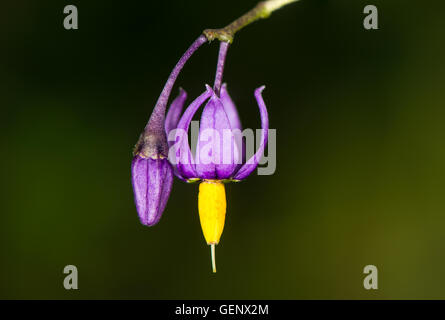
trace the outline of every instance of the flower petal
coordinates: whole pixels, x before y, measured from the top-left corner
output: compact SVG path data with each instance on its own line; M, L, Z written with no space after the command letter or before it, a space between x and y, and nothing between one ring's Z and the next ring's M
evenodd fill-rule
M136 207L141 223L148 226L153 226L159 221L165 208L167 202L171 191L173 179L172 167L166 158L161 159L143 158L138 155L133 158L132 165L132 182Z
M260 146L256 152L238 171L233 177L233 180L242 180L252 173L252 172L257 166L267 144L268 138L268 131L269 127L268 114L267 109L261 94L265 87L266 86L259 87L255 91L255 97L259 106L261 121L261 126L262 130Z
M167 140L170 131L176 128L181 116L181 114L187 95L186 91L181 88L178 90L180 90L179 94L174 100L171 104L165 119L165 129L167 137ZM168 141L169 146L175 141Z
M236 166L234 159L238 157L239 152L232 135L232 129L223 105L220 99L214 94L205 107L201 117L199 138L197 146L196 157L197 161L196 166L196 171L201 179L225 179L230 178L235 170Z
M222 102L228 118L235 137L235 141L237 145L237 147L240 152L240 157L238 162L237 169L239 169L245 161L246 156L246 152L245 143L242 138L242 126L238 112L236 106L228 93L227 89L227 85L228 84L224 83L221 88L220 95L221 102Z
M206 91L193 101L190 105L185 111L178 123L177 128L177 133L175 145L179 146L174 152L176 158L174 163L176 164L178 171L179 175L187 179L198 177L195 170L194 162L189 145L188 138L188 134L189 126L194 115L199 108L213 93L213 89L206 84Z
M181 114L183 109L184 103L187 97L187 92L180 87L178 96L174 100L171 104L166 116L165 125L165 130L167 138L167 142L170 149L175 141L175 137L173 133L171 138L169 136L170 132L176 129L178 123L181 117ZM186 181L178 172L177 167L173 165L173 172L175 176L182 180Z
M232 129L238 129L242 131L242 127L238 112L236 107L233 101L229 95L227 90L227 86L225 82L221 88L220 94L220 98L223 105L228 118Z

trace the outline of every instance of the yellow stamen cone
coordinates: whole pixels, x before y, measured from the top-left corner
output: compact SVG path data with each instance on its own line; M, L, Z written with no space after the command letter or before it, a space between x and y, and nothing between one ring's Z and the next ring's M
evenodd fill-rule
M216 272L215 255L215 245L219 243L220 238L223 231L226 211L226 205L225 188L222 182L215 180L204 180L199 187L198 205L201 227L207 244L211 245L212 261L212 266L213 272Z

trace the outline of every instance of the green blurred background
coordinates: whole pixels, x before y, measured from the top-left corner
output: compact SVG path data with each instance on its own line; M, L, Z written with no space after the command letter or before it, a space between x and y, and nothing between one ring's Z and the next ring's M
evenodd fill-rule
M445 298L445 101L444 78L445 35L444 4L440 1L412 1L302 0L241 31L230 48L224 77L246 127L259 128L259 115L252 91L265 83L264 98L269 109L270 127L277 129L277 170L273 176L252 176L242 183L227 185L228 208L225 229L217 253L218 274L211 274L209 251L201 233L197 210L197 185L188 185L177 180L160 224L148 229L140 224L134 207L130 176L131 151L152 110L169 72L190 43L207 27L222 27L252 7L257 1L44 1L11 1L0 4L0 96L1 110L0 299L61 299L310 299L360 299ZM213 82L218 50L216 42L202 47L186 66L175 87L183 86L192 98L204 91L204 84ZM63 8L72 3L79 9L79 30L69 32L63 28ZM363 28L363 7L373 3L379 10L379 30L368 31ZM379 289L368 291L363 288L363 268L370 263L379 269ZM63 268L72 263L79 269L79 290L65 291Z

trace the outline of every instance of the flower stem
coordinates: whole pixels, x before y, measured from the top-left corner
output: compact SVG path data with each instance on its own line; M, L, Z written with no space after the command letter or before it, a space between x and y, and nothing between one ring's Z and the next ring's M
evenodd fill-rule
M229 43L227 42L222 41L220 44L220 48L219 53L217 67L214 84L214 88L213 88L217 96L219 97L222 82L224 67L226 57L229 45Z
M164 121L166 108L169 97L173 86L180 72L188 60L197 49L208 40L204 35L200 35L187 50L180 59L172 71L158 99L152 114L146 126L146 130L160 130L164 131Z
M215 39L226 42L232 43L235 33L244 27L257 20L263 18L267 18L274 11L288 4L295 2L300 0L267 0L258 3L255 7L239 18L234 21L226 27L219 29L207 29L202 32L207 38L209 42Z

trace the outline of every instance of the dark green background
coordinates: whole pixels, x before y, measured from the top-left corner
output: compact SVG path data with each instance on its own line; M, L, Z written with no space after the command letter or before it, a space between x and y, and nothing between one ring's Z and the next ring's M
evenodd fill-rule
M46 1L3 1L0 12L0 95L1 111L0 298L55 298L234 299L367 298L445 298L445 97L444 82L445 30L444 5L439 1L410 1L302 0L241 31L229 50L225 76L232 98L236 101L245 127L259 128L259 115L252 91L265 83L264 98L269 109L270 127L277 129L277 170L273 176L251 176L243 183L227 185L228 210L225 229L217 253L218 274L211 274L209 251L201 233L197 210L197 185L188 185L177 180L160 224L148 229L140 224L134 207L130 176L131 151L152 110L168 74L184 51L204 28L223 26L252 7L257 1ZM218 50L217 42L202 47L185 67L176 84L186 88L191 99L204 90L204 84L213 82ZM63 28L63 7L74 3L79 8L79 30L69 32ZM62 287L64 265L75 264L79 270L79 291L67 291ZM379 8L379 30L369 32L363 28L363 7L371 3ZM363 268L370 263L379 268L379 290L370 292L363 288Z

